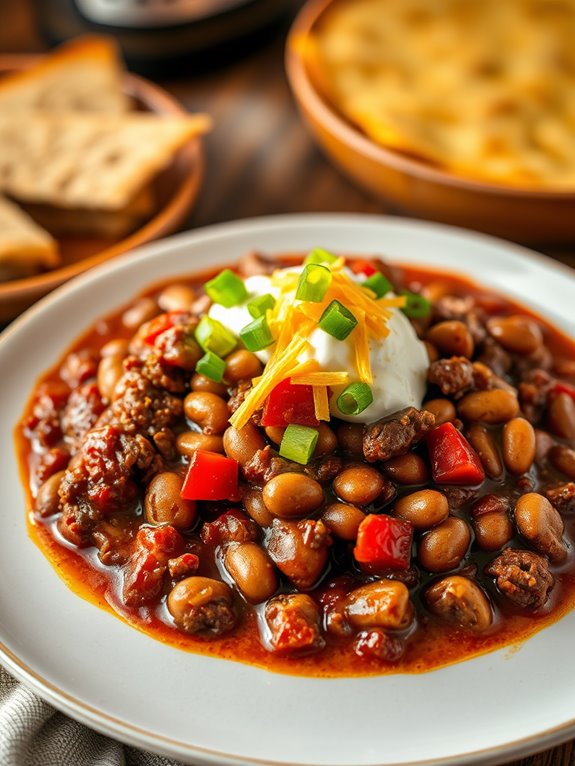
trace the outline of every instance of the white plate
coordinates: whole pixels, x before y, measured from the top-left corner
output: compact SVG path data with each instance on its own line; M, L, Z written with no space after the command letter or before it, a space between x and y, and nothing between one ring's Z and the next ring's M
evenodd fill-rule
M151 639L70 592L26 534L23 497L11 434L38 375L49 367L83 329L155 280L233 261L252 247L270 252L301 251L316 246L355 253L381 253L396 261L425 264L465 273L534 307L574 336L575 273L547 259L501 241L437 225L367 216L313 216L271 218L225 225L174 237L103 265L53 293L14 324L1 339L0 467L0 628L1 656L6 668L58 708L98 730L134 744L198 764L355 764L489 763L547 748L575 734L575 664L573 660L574 612L526 642L518 651L504 650L426 674L323 680L277 675L245 665L184 653Z

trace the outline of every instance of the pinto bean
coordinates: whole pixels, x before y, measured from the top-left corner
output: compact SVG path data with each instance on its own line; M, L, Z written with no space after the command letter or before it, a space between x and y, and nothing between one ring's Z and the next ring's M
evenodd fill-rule
M571 439L575 439L575 401L571 398L569 394L562 392L551 397L549 402L547 415L549 426L551 431L562 438Z
M517 416L519 412L519 404L516 396L509 392L501 389L493 389L475 392L465 395L459 402L457 407L459 416L464 420L474 422L482 422L490 424L496 424L503 423Z
M105 399L109 402L113 401L115 397L115 391L117 384L124 373L123 360L122 356L111 356L104 356L100 361L98 365L97 376L97 385L101 395Z
M337 437L340 449L352 455L359 455L363 457L363 425L347 423L340 425L337 429Z
M283 574L299 589L304 590L312 588L319 580L326 566L331 538L329 531L323 522L310 520L297 522L274 519L266 545L270 557Z
M320 422L320 423L317 429L318 433L318 439L314 453L314 457L318 457L322 455L333 453L337 449L338 441L335 433L326 423Z
M523 495L517 500L515 508L515 520L519 533L540 553L547 556L553 563L560 564L567 558L567 547L562 537L564 527L562 519L559 513L551 504L547 498L535 492L531 492Z
M59 496L59 490L60 484L65 474L65 470L61 470L49 477L40 487L35 499L34 508L36 513L43 518L51 516L58 512L60 499Z
M281 444L286 428L282 427L269 426L265 428L266 435L274 444L278 445Z
M344 540L351 541L355 541L357 537L357 532L361 522L365 519L365 514L355 506L348 504L335 502L331 504L322 512L321 519L330 530L338 537Z
M196 576L192 576L178 582L169 594L167 602L168 609L178 627L186 632L193 634L200 633L219 635L229 631L235 626L237 619L233 606L233 593L230 587L223 582L211 578Z
M174 283L164 288L159 295L157 299L158 304L162 310L166 312L189 311L196 298L194 290L187 285Z
M420 456L413 452L408 452L407 454L388 459L383 465L383 469L389 478L400 484L413 485L423 484L429 479L429 469L425 461Z
M239 349L226 356L226 365L224 375L225 380L232 386L236 385L240 380L251 379L260 375L263 369L263 365L255 354L245 349Z
M513 526L508 514L509 504L508 499L495 495L485 495L474 504L471 510L474 522L476 541L483 550L493 551L502 548L513 536Z
M386 483L384 478L378 470L370 466L353 466L345 469L339 473L333 483L334 490L339 497L346 502L356 505L365 505L375 501L378 496L382 493Z
M247 601L254 604L263 602L271 597L278 588L278 578L274 567L266 551L254 542L244 542L229 545L224 556L224 565L241 593Z
M412 493L401 498L395 503L394 512L395 516L411 523L415 530L427 530L440 524L447 519L449 512L449 505L445 495L435 490L425 489L420 491Z
M319 508L324 503L324 496L322 487L317 481L303 474L292 472L285 472L274 477L265 485L262 495L265 504L269 511L279 518L289 518L306 516Z
M125 311L122 317L122 324L129 329L137 329L145 322L149 321L160 313L159 307L155 300L149 297L145 297L140 299Z
M504 424L502 438L502 456L507 470L516 475L520 475L529 471L535 458L536 444L534 427L524 418L516 417Z
M548 457L553 466L569 478L575 481L575 450L562 445L555 445L548 451Z
M355 589L346 598L345 614L350 623L357 629L362 629L378 627L390 630L401 630L407 628L413 620L414 614L414 608L409 596L409 592L405 584L398 581L386 580L379 580Z
M179 434L176 439L176 445L178 452L182 455L191 456L199 449L206 450L211 452L224 453L223 440L221 436L201 433L189 430Z
M113 356L125 357L128 353L129 341L122 338L116 338L118 339L113 339L104 344L100 350L100 357Z
M223 434L229 423L229 414L226 402L219 396L213 393L207 392L193 392L187 395L184 401L184 409L186 417L198 425L205 434Z
M270 512L265 505L261 491L257 489L251 489L244 492L242 498L244 507L249 516L261 527L263 528L270 527L275 517Z
M474 521L474 527L477 544L484 550L491 551L499 550L511 540L513 536L513 526L507 514L503 513L492 512L483 514L477 517Z
M177 529L189 529L194 523L197 516L196 502L184 499L180 495L183 482L182 477L173 472L163 472L156 475L149 484L146 490L144 502L145 517L148 523L156 525L169 524Z
M225 397L227 393L227 388L225 384L214 381L207 377L198 373L194 373L190 383L192 391L212 393L222 397Z
M438 426L448 422L453 422L457 416L456 410L454 404L449 399L441 398L437 398L424 403L423 408L435 416L435 426Z
M265 448L266 444L265 440L260 430L253 423L248 422L239 430L232 426L227 427L223 436L223 444L225 452L227 456L238 461L243 466L249 462L257 451Z
M470 528L463 519L455 517L449 517L438 526L432 529L423 536L418 547L418 555L421 565L430 572L443 572L453 569L459 565L465 555L471 540Z
M473 338L467 326L462 322L458 320L450 320L440 322L431 327L427 332L426 339L430 341L441 351L443 355L452 356L462 356L468 358L473 357L474 345Z
M507 317L494 317L489 319L486 326L489 332L505 349L514 353L527 355L536 351L542 346L543 338L541 329L535 320L523 315L514 315Z
M488 599L482 589L474 582L468 578L457 575L452 575L443 578L429 586L423 594L423 598L429 610L438 617L447 622L470 630L478 633L486 631L491 625L493 620L492 610Z
M472 446L478 454L486 473L490 478L495 479L501 477L503 470L503 466L499 451L492 432L484 426L478 423L472 423L467 430L467 436Z

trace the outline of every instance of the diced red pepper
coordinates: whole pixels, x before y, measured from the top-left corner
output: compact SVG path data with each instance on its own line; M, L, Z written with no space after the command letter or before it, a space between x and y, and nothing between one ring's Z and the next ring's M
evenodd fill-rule
M363 259L356 259L348 264L352 272L356 274L363 274L367 277L371 276L378 272L377 267L371 261Z
M568 383L561 381L556 381L552 389L552 393L557 394L564 393L570 396L575 401L575 386L571 385Z
M181 496L188 500L235 500L239 499L238 488L238 462L221 454L204 450L196 450L192 457L181 491Z
M458 485L477 485L485 479L485 473L479 457L467 440L455 427L452 423L446 423L429 431L427 435L427 444L430 457L433 479L435 483Z
M413 536L413 528L410 523L384 514L379 515L369 514L361 523L358 530L356 545L354 549L354 557L359 563L367 564L381 568L408 569L410 563L411 548Z
M264 427L285 427L290 424L295 424L316 427L320 424L315 415L315 411L312 386L304 385L294 385L287 379L277 385L271 392L265 402L261 422Z
M185 312L174 311L162 314L154 318L147 323L147 328L146 333L143 338L144 342L149 345L154 345L156 339L163 333L180 323L179 319L183 316Z

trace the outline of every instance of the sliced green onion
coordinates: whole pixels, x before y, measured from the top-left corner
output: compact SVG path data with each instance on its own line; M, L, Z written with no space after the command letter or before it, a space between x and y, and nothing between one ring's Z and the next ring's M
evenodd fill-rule
M375 293L378 299L382 297L392 290L394 288L389 281L378 271L360 284L364 287L367 287Z
M332 264L337 260L337 256L321 248L313 248L309 253L304 260L304 265L313 264Z
M237 344L237 338L232 332L217 320L205 315L200 321L196 329L195 334L196 340L205 352L209 351L218 356L224 357L234 349Z
M248 350L253 352L261 350L272 344L274 339L265 316L260 316L241 329L239 335L245 346Z
M207 282L204 287L205 291L214 303L220 304L227 308L235 306L246 300L247 296L247 291L244 282L239 276L229 269L225 269L213 279Z
M198 373L216 382L222 382L226 364L222 358L210 351L207 351L203 357L197 362L195 370Z
M305 466L309 461L313 454L317 444L319 436L319 431L311 427L293 424L289 424L284 433L280 446L279 455L284 458L298 463Z
M275 298L269 293L251 299L247 304L247 308L250 314L254 318L258 318L261 316L265 316L267 311L273 309L276 303Z
M348 415L357 415L364 411L373 401L373 394L369 385L360 381L349 384L342 392L337 399L337 406L341 413Z
M337 300L333 300L327 307L323 313L318 323L320 328L330 335L339 340L345 340L357 325L358 321L354 315L342 304Z
M295 298L302 301L318 302L322 301L331 283L332 275L330 271L327 267L317 264L308 264L304 268L300 276Z
M401 310L406 316L413 319L426 317L429 316L431 309L431 303L423 296L403 289L400 294L406 296L406 304Z

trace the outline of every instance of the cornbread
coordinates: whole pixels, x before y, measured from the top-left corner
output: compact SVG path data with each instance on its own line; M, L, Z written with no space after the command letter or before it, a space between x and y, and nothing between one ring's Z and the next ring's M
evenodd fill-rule
M312 76L318 88L339 112L379 144L416 157L461 176L519 187L564 190L575 187L575 0L353 0L337 0L325 12L304 52Z

